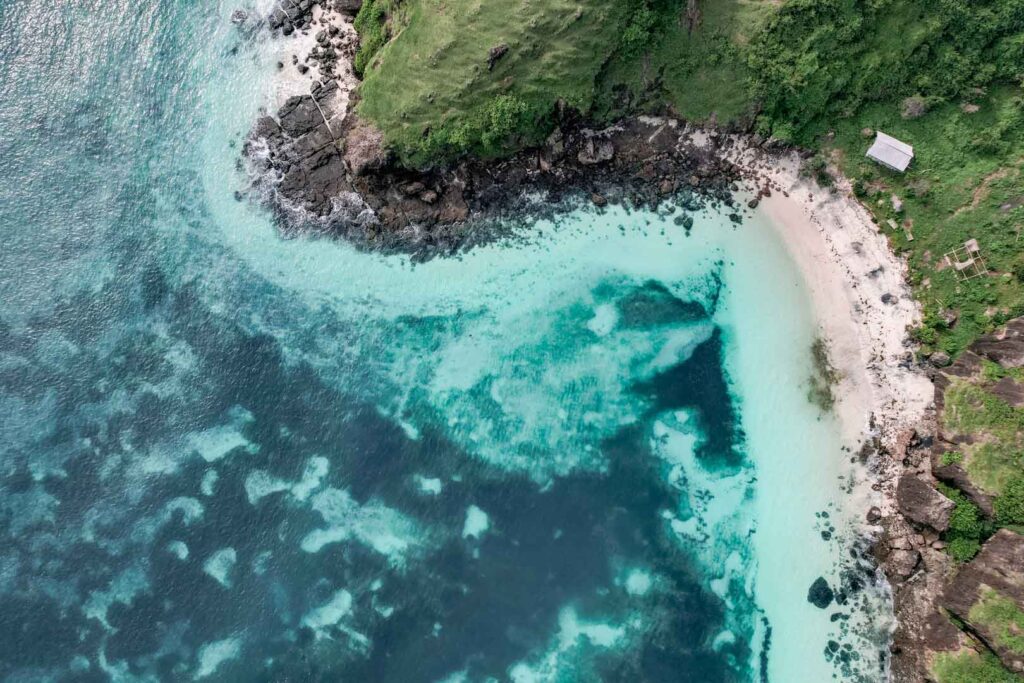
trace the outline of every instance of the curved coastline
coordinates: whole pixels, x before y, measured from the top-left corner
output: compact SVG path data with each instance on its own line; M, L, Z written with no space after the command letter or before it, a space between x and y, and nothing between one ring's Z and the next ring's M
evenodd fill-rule
M891 250L887 240L852 193L849 183L840 177L836 188L824 189L802 175L800 153L771 145L753 136L694 126L676 120L643 116L595 132L574 121L558 144L571 144L576 135L589 147L570 147L570 157L597 156L597 163L550 159L549 149L529 150L512 161L478 165L485 173L502 166L502 174L483 205L463 206L453 213L422 198L424 189L447 197L447 188L464 181L433 169L424 172L392 171L379 148L370 150L366 168L356 170L348 154L343 161L359 203L355 213L347 196L340 230L336 205L320 217L278 191L279 173L258 164L256 189L275 212L279 228L288 235L308 230L343 237L364 248L420 252L425 234L443 236L429 244L431 254L458 250L474 243L462 226L511 215L546 215L548 202L639 203L652 206L675 201L681 190L701 208L709 203L736 207L736 215L755 212L769 223L803 277L830 360L838 372L835 411L844 450L861 454L850 462L861 469L842 504L856 537L878 539L891 519L897 518L896 483L903 470L900 454L931 408L933 388L929 379L915 366L907 329L920 321L920 309L906 281L907 264ZM650 149L664 152L663 132L677 135L670 147L684 160L670 172L678 174L715 160L714 168L697 179L693 175L667 190L662 177L637 179L619 170L607 172L600 147L588 141L613 140L625 129L632 142L647 135ZM353 112L357 97L348 96L358 85L348 64L343 64L339 81L344 97L340 112L324 114L325 123L344 120L345 135L362 126ZM318 83L312 72L304 79L280 76L289 84L277 87L275 107L288 106L284 98L299 95L303 82ZM388 210L389 205L414 203L425 212L411 216ZM522 182L524 166L539 172L541 179L533 185ZM367 213L388 218L365 231ZM545 174L558 175L560 164L570 170L555 183L547 182ZM350 28L346 18L335 15L328 20ZM403 192L383 196L400 181ZM354 214L359 216L358 231L349 230ZM509 192L501 181L513 177Z

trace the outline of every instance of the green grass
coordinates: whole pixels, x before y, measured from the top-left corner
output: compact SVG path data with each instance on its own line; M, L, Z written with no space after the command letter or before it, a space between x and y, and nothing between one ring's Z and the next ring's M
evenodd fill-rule
M1019 87L1003 86L973 97L942 104L918 119L902 119L897 103L871 105L853 117L832 121L835 140L824 144L845 174L861 189L863 201L876 218L896 250L908 256L915 292L925 309L925 325L917 334L925 352L940 349L955 356L979 336L1024 313L1024 282L1015 274L1024 268L1024 175L1024 127L1006 128L1005 122L1016 118L1024 108L1024 92ZM860 134L864 127L884 131L915 146L915 160L904 175L881 168L863 157L871 141ZM978 239L990 275L962 282L944 262L944 254L971 238ZM1005 147L995 152L986 151L978 139L1003 129L1001 140ZM941 313L955 310L958 319L950 328ZM903 211L897 215L891 204L892 194L902 199ZM970 99L981 110L968 114L960 107ZM896 222L898 229L890 229L888 220ZM909 241L904 227L908 228L914 239Z
M992 637L997 645L1005 648L1016 654L1024 654L1024 611L1011 599L992 589L986 589L968 613L971 623L986 630Z
M950 516L949 527L943 538L948 542L947 553L959 562L968 562L979 552L982 542L992 531L991 525L983 517L979 508L960 491L947 485L939 483L939 490L954 502L955 506Z
M956 653L939 653L936 657L933 666L933 673L938 683L1020 683L1020 677L1006 670L995 656L988 652L982 654L970 649L964 649Z
M423 165L467 153L494 158L541 140L552 128L551 114L558 99L598 120L607 120L631 111L659 111L670 105L679 115L692 120L714 118L726 123L752 111L750 76L743 47L775 6L771 0L723 0L702 3L701 24L689 32L681 0L408 0L403 3L373 0L361 10L359 29L364 41L356 62L364 77L359 112L380 127L389 143L409 165ZM481 144L479 122L499 97L513 97L527 112L499 143ZM488 71L488 50L500 44L509 45L509 52ZM387 19L381 19L382 7L393 7ZM391 39L381 47L382 35Z
M559 99L584 111L590 110L595 94L595 82L611 45L615 47L630 16L630 3L613 0L593 0L583 3L570 0L408 0L390 20L392 37L389 43L377 52L365 69L359 112L380 126L389 142L407 162L419 166L446 154L439 132L480 119L503 96L513 97L529 113L518 120L518 129L505 140L480 151L495 155L538 140L548 131L543 121ZM502 44L508 45L510 51L488 71L489 49ZM436 143L426 144L433 132Z
M692 121L703 121L713 117L722 124L741 118L752 110L753 98L750 88L750 74L743 48L776 6L768 0L722 0L701 3L701 22L692 32L684 18L673 16L643 59L613 59L601 82L601 96L598 103L598 112L607 119L627 112L615 106L615 94L625 89L640 109L657 110L669 104L679 116Z

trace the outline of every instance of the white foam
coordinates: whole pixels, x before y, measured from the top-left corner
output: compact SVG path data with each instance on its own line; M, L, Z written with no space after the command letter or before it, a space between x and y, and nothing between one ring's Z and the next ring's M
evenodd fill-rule
M199 649L197 656L197 668L194 676L195 680L203 679L215 673L224 663L235 659L240 656L242 648L242 641L241 637L233 636L225 639L204 644Z
M231 573L237 560L237 555L235 549L231 547L227 547L218 550L211 554L203 566L204 572L226 588L231 588Z
M189 555L189 549L186 543L179 540L168 542L167 547L168 551L179 559L183 561L187 559Z
M306 501L315 490L319 488L324 477L326 477L329 471L329 462L327 458L320 456L316 456L311 458L307 464L301 479L291 487L291 495L296 499L300 501Z
M442 481L437 478L428 478L416 474L414 478L418 486L419 492L429 495L439 495L442 490Z
M479 539L487 532L490 526L489 516L481 509L475 505L471 505L467 510L462 534L464 538L474 538Z
M327 603L308 612L302 619L302 624L314 630L317 638L325 637L324 630L341 622L341 620L351 612L353 601L352 595L346 590L342 589L337 591Z
M111 631L111 627L107 620L107 612L110 606L117 603L130 607L136 596L149 590L149 581L146 571L138 565L132 565L121 572L114 578L110 582L105 590L91 592L83 607L83 611L87 617L96 619L107 629Z
M635 596L643 596L649 591L652 585L651 575L643 571L633 569L627 576L624 585L628 594Z
M218 426L192 435L189 439L189 445L207 462L214 462L222 459L236 449L243 449L247 452L255 452L258 448L249 442L236 428L229 426Z
M563 661L575 659L574 654L581 646L601 648L611 648L618 645L627 638L627 626L614 626L606 623L585 621L581 620L573 607L567 606L560 610L558 618L558 630L548 651L538 660L530 662L518 662L509 668L509 676L514 683L534 683L561 680L564 674Z
M616 326L619 319L619 315L617 309L613 304L606 303L600 305L595 308L593 317L586 323L586 327L592 332L599 337L607 336Z
M316 553L329 544L351 540L355 540L388 557L393 565L403 564L406 553L413 547L425 540L414 523L398 512L376 502L360 505L353 500L346 491L328 488L312 496L312 506L329 526L309 532L302 540L300 546L305 552Z
M214 469L210 469L205 472L201 482L200 489L201 493L206 496L213 496L215 492L215 489L219 476L218 472Z
M292 485L288 482L274 477L265 470L254 470L246 476L244 486L249 503L254 505L264 498L275 493L289 490Z

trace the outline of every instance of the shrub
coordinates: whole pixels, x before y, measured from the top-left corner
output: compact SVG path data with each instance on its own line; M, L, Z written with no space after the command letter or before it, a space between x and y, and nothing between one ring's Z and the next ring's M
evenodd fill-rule
M939 489L956 504L950 516L949 527L945 536L948 543L947 551L950 556L960 562L967 562L975 556L980 548L981 542L989 530L988 526L984 520L978 507L971 502L962 492L949 486L940 484Z
M941 458L941 464L944 466L948 466L959 463L963 461L963 456L960 452L953 451L944 452Z
M951 540L947 548L948 554L957 561L962 563L967 562L974 558L980 549L980 540L958 537Z
M1019 474L1007 483L1001 495L996 498L994 504L997 520L1000 524L1009 525L1019 525L1024 524L1024 475Z
M368 65L379 50L384 46L388 39L388 35L386 26L387 14L386 0L365 0L352 24L360 38L360 44L354 59L353 65L357 74L362 75Z

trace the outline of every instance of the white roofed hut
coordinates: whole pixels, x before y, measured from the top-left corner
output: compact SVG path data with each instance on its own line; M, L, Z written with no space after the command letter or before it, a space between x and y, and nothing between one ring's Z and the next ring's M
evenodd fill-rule
M914 156L913 147L907 144L881 132L877 132L875 140L871 147L867 152L866 156L886 167L902 173L906 170Z

